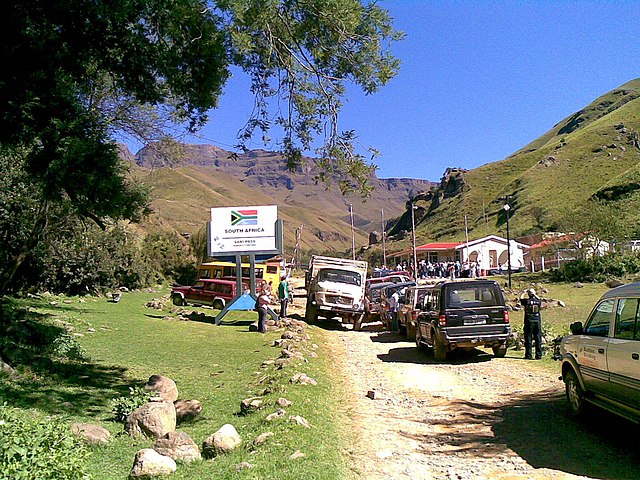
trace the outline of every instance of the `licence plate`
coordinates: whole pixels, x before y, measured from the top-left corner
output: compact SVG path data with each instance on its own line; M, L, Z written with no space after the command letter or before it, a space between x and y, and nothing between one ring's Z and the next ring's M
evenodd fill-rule
M479 325L486 324L486 319L484 318L474 318L476 319L470 318L472 319L464 319L464 325Z

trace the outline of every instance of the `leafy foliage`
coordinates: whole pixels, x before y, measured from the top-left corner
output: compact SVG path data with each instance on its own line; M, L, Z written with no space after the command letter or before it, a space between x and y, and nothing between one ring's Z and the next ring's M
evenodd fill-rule
M551 270L550 277L553 281L566 281L570 282L577 281L602 282L613 277L619 278L640 272L640 256L634 253L611 253L601 256L596 256L586 259L581 259L565 263L556 269Z
M0 478L19 480L28 480L36 478L75 480L86 479L84 460L88 453L86 447L71 432L70 427L54 417L38 421L26 418L21 410L10 408L5 404L0 407Z
M112 412L116 421L124 423L132 412L149 401L153 397L152 393L147 391L142 387L129 387L129 396L123 396L112 399L110 403Z

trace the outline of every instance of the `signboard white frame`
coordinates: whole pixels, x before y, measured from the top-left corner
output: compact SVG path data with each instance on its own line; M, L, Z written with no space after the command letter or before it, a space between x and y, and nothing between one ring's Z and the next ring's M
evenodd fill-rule
M282 222L278 220L277 206L273 205L267 206L244 206L211 208L211 220L208 224L207 238L208 242L208 256L239 254L283 254L282 227Z

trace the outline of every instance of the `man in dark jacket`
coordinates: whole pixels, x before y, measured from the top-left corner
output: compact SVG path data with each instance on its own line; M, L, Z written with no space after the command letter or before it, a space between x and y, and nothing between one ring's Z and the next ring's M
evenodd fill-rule
M525 359L532 359L532 341L535 341L535 359L541 359L542 355L542 341L541 318L540 312L542 303L540 298L538 298L534 289L529 289L526 293L522 295L520 300L525 312L524 321L524 329Z

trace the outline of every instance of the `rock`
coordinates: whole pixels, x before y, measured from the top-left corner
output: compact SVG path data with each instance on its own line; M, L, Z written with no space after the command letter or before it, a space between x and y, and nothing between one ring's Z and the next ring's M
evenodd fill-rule
M249 325L249 331L257 332L258 330L258 322L256 321Z
M171 458L174 460L179 460L188 463L202 458L198 447L188 434L184 432L168 432L165 436L156 440L153 445L153 449L160 454Z
M170 432L175 431L176 423L176 410L172 402L148 402L132 412L127 419L125 426L125 431L130 435L134 436L143 435L155 438L161 438Z
M285 408L291 405L293 403L285 398L281 397L276 401L277 405Z
M374 400L378 397L376 390L372 389L367 392L366 396L371 399Z
M173 403L176 411L176 420L178 423L184 421L192 419L196 416L200 414L202 410L202 406L200 401L196 400L177 400Z
M15 371L10 365L6 363L0 358L0 371L9 374L13 374Z
M86 423L73 423L71 426L71 430L73 434L83 439L85 443L93 445L98 444L107 444L111 438L111 433L105 428L99 425Z
M251 463L244 461L246 462L242 462L235 467L235 469L237 472L245 469L253 468L253 466Z
M253 443L257 446L264 444L267 440L269 438L274 435L274 433L269 431L270 432L265 432L261 434L257 437L256 438Z
M269 359L262 362L262 367L267 367L274 364L276 362L273 360Z
M302 452L300 450L296 450L294 453L289 456L289 458L293 460L305 457L306 455Z
M170 378L159 375L152 375L144 387L148 392L156 393L162 400L174 402L178 399L179 393L175 382Z
M580 282L576 282L574 285L575 288L582 288L585 286Z
M290 379L290 383L296 384L307 385L317 385L317 381L303 373L297 373Z
M230 424L225 424L216 432L205 440L203 444L203 453L206 458L211 458L221 453L227 453L238 447L241 443L241 439L234 426Z
M558 300L558 302L557 300L558 306L562 307L566 307L565 301L564 303L562 300Z
M253 413L257 411L263 407L263 400L259 397L251 397L241 401L241 413L245 415L248 414Z
M286 413L286 411L282 409L279 409L279 410L275 412L268 415L265 419L267 421L272 421L283 417Z
M624 285L624 283L617 279L609 279L611 280L607 280L605 283L609 288L613 288Z
M154 450L148 448L137 451L135 458L134 463L129 476L132 478L136 478L149 477L161 475L169 475L176 471L177 467L175 461L169 457L161 455Z
M293 332L289 331L285 331L281 336L282 339L293 339L295 335L294 334Z
M303 417L298 415L295 416L291 416L290 415L289 420L297 424L306 428L311 428L311 424Z

